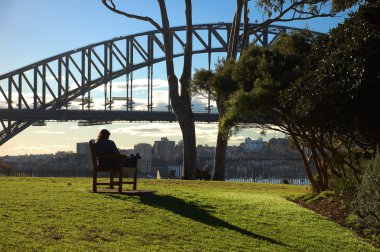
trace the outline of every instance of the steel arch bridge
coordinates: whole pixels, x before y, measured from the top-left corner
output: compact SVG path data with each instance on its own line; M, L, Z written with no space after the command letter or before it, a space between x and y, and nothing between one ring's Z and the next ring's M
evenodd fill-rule
M105 123L113 121L175 121L176 118L172 111L169 98L164 110L154 109L153 96L155 92L153 85L153 65L165 61L163 39L161 33L156 30L120 37L89 45L45 59L0 76L0 146L31 125L43 125L47 120L60 121L77 120L81 126ZM212 54L226 52L232 24L228 23L211 23L193 26L193 54L208 54L208 67L210 68ZM275 42L281 33L299 32L300 29L283 26L272 26L262 28L249 37L249 41L260 46L269 46ZM133 74L136 70L147 68L147 82L145 88L146 109L139 109L135 108ZM185 42L185 26L172 28L172 49L174 57L183 57ZM210 99L205 112L194 112L195 120L202 122L216 122L219 114L211 113ZM112 81L124 76L124 94L120 96L113 96ZM92 92L100 86L104 86L104 91L101 108L95 109ZM122 109L115 109L116 102L123 103ZM257 24L250 24L251 29Z

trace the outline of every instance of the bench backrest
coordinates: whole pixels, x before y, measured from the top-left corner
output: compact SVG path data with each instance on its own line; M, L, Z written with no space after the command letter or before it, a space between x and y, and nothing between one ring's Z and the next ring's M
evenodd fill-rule
M95 140L90 140L89 143L91 154L93 164L93 168L96 169L98 167L98 163L96 151L95 144Z

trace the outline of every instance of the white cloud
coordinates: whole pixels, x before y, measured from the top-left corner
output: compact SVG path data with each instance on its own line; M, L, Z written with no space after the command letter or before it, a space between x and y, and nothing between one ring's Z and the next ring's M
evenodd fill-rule
M230 145L238 145L243 142L244 142L244 141L246 137L244 136L233 136L231 137L230 137L229 141L228 141Z
M61 150L69 148L73 146L61 145L18 145L11 147L7 150L8 152L23 153L35 154L44 153L54 153Z
M33 151L46 150L47 148L47 146L32 146L17 145L13 147L9 147L8 150L9 151L15 151L24 150Z
M134 92L142 91L146 91L147 93L148 87L148 79L146 78L144 79L135 79L132 81L133 91ZM153 79L153 92L158 89L166 89L168 88L168 84L167 80L155 79ZM118 92L125 92L126 90L126 82L122 81L112 82L112 90L117 93ZM131 85L131 82L128 84Z
M164 124L152 123L148 123L150 124L145 124L131 125L131 126L112 129L111 132L113 134L125 134L131 136L138 136L142 138L143 139L144 137L155 138L159 139L163 136L168 137L177 137L182 136L181 132L177 123L170 124L166 123Z
M26 102L30 108L33 108L34 104L34 93L33 93L30 91L26 92L23 92L22 95ZM45 98L46 104L54 100L54 98L50 93L48 90L45 96ZM18 102L18 93L14 92L12 98L13 106L17 106ZM42 94L41 92L37 92L37 96L42 100ZM23 101L20 101L24 109L25 107L25 105ZM0 101L0 107L2 107L2 101ZM55 95L57 95L56 93ZM4 102L5 104L5 101Z
M198 142L200 142L200 144L204 142L210 145L215 145L216 139L217 134L218 130L217 124L198 124L196 127L196 137Z
M70 140L75 140L76 141L81 139L78 137L69 137L65 139Z
M53 135L60 134L66 134L66 132L64 131L57 131L41 130L37 130L33 131L33 133L40 134L55 134Z
M54 76L52 75L47 75L46 78L47 82L49 80L53 80L56 85L56 80ZM63 75L61 75L61 80L64 81L65 80L65 76ZM58 79L58 74L56 74L56 75ZM50 84L52 83L47 83Z
M3 101L0 101L0 108L4 109L9 107L8 106L7 102Z
M58 145L52 145L52 147L59 149L65 149L70 148L73 146L67 145L60 145L56 144Z
M208 98L200 95L196 95L192 97L193 112L199 112L203 113L207 112L208 104ZM209 111L213 113L217 112L216 103L215 101L211 100L210 101L211 111Z

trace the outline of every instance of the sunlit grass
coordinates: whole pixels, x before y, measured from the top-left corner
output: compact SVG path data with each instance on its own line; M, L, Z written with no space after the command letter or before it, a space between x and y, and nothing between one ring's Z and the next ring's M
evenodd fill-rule
M296 197L308 192L307 188L302 186L241 183L168 180L139 180L139 189L155 190L155 194L147 194L138 196L109 194L98 194L90 192L91 179L49 178L24 178L2 177L0 181L0 251L163 251L352 251L377 251L350 231L322 217L287 200L286 197Z

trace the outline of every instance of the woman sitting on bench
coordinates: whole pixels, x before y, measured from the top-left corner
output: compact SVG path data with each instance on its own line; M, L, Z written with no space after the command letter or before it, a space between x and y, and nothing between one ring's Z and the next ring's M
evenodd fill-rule
M109 140L109 137L111 133L106 129L102 129L99 133L95 145L97 155L121 155L115 143L111 140ZM124 163L124 167L136 167L137 165L137 159L140 159L139 152L135 155L132 154L129 158L127 157L125 158ZM104 168L110 168L117 167L119 164L119 160L117 159L109 160L100 160L98 165Z

